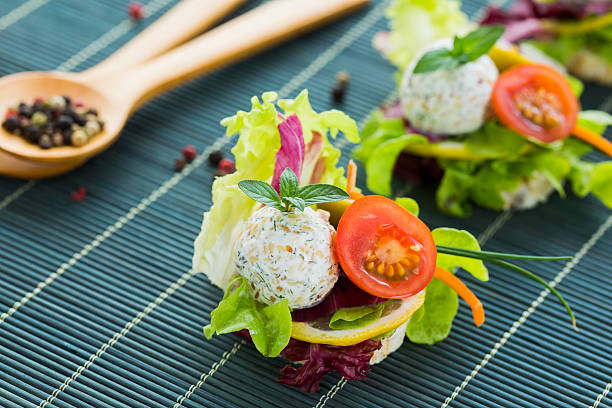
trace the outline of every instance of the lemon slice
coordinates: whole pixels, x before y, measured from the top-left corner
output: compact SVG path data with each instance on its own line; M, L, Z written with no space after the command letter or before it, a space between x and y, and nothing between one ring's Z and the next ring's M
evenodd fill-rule
M425 297L425 290L422 291L413 296L403 299L392 299L385 308L381 317L374 322L364 327L352 329L336 330L329 328L329 323L328 319L319 319L309 322L293 322L291 337L306 342L342 346L350 346L385 333L400 326L409 320L413 313L423 304Z

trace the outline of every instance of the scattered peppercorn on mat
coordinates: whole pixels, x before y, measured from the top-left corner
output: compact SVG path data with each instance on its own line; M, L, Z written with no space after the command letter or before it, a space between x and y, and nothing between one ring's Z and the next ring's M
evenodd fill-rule
M108 150L72 173L46 181L0 180L0 406L8 408L41 407L320 407L612 407L612 261L612 215L596 198L555 197L532 211L497 213L477 208L469 219L446 218L436 210L432 188L416 188L404 194L419 200L422 218L431 228L442 225L468 229L478 235L487 250L542 255L574 255L573 261L530 264L531 270L556 285L574 309L580 331L573 331L564 308L537 283L490 264L491 279L486 284L461 274L486 307L486 323L477 329L465 304L461 304L450 337L432 347L408 342L371 371L364 381L348 382L333 374L325 378L314 396L276 382L283 360L262 358L253 346L230 334L206 341L201 330L222 295L202 274L190 274L193 241L200 229L202 213L211 205L210 186L217 168L209 163L209 154L220 149L227 158L234 139L225 138L219 120L249 106L250 97L277 89L282 97L295 96L302 88L309 88L311 101L318 111L338 107L359 121L394 90L393 69L370 45L374 34L388 26L383 14L387 3L375 0L369 7L341 21L180 88L144 106L129 121L120 139ZM0 2L0 75L27 70L83 70L104 59L174 5L177 0L148 0L135 22L130 18L126 0L13 0ZM611 90L589 86L581 99L584 108L612 110ZM334 105L336 74L343 69L351 75L342 105ZM176 162L184 145L195 145L198 154L192 163ZM472 16L482 11L483 1L464 1L464 10ZM336 143L344 146L344 166L350 156L350 146L339 138ZM361 170L358 183L363 187L365 174ZM258 4L252 0L239 13Z

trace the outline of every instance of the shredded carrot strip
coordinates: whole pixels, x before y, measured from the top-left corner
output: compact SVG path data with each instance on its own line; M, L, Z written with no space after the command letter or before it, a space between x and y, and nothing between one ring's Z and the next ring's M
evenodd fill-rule
M462 281L453 274L440 267L436 267L434 277L440 280L450 287L454 291L469 305L472 311L474 323L479 327L485 322L485 315L483 306L480 301Z
M350 160L347 169L347 192L353 200L356 200L363 197L364 195L355 190L357 171L357 166L352 159Z
M573 129L572 133L574 136L580 139L598 149L612 158L612 143L602 136L588 129L578 125Z

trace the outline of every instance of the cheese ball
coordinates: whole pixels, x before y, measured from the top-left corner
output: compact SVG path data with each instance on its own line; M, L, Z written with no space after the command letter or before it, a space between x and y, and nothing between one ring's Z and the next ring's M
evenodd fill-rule
M426 51L442 48L452 48L452 40L447 38L436 42L426 49L421 55L417 56L407 68L403 76L400 92L401 106L405 117L413 127L426 132L441 134L454 135L472 132L481 127L491 114L492 110L490 103L491 94L499 73L491 58L486 55L481 56L476 60L452 69L442 69L427 73L413 74L414 67Z
M242 232L239 237L234 255L235 270L248 280L255 300L268 304L273 304L282 299L288 299L290 307L296 309L309 307L319 303L337 282L339 271L333 244L335 229L328 221L328 213L314 210L308 207L302 212L296 209L289 212L284 212L268 206L259 209L248 219Z

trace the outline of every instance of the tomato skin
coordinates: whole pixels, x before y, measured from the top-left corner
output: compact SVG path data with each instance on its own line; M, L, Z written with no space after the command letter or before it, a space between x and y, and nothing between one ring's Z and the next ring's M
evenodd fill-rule
M578 101L565 77L553 68L538 64L526 64L513 67L503 72L499 77L495 84L492 95L492 104L496 114L507 127L537 142L549 143L568 137L576 124L579 110L579 105ZM561 106L559 112L563 118L563 122L556 127L548 128L538 125L524 117L516 107L513 97L516 92L527 87L540 87L557 96Z
M337 254L344 273L361 289L373 295L386 298L405 298L415 295L428 285L432 278L436 267L437 253L436 246L429 228L418 218L390 199L381 196L371 195L359 199L350 205L341 218L337 229L336 244ZM412 275L408 279L391 281L386 280L367 272L363 267L363 257L370 248L378 230L381 225L394 225L414 238L421 246L424 252L418 274Z

